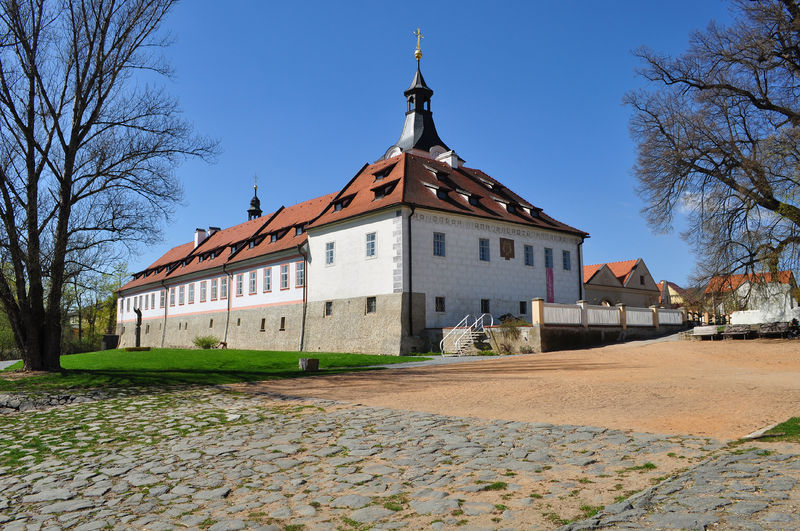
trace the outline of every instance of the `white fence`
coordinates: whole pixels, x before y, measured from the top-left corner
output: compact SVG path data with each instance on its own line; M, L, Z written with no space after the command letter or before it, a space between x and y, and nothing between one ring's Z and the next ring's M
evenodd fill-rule
M653 327L682 325L686 320L684 309L645 308L589 305L584 301L579 301L576 305L564 304L546 303L541 299L534 299L532 306L532 321L541 325L590 326L635 327Z
M661 308L663 309L658 309L658 321L660 325L679 325L683 324L683 311L676 309L665 309Z
M545 305L544 314L545 323L553 324L582 325L582 310L581 306L557 304L550 303Z
M587 306L587 318L589 326L620 326L620 311L617 307L601 306Z
M653 314L652 310L644 308L628 308L626 312L626 320L628 326L653 326Z

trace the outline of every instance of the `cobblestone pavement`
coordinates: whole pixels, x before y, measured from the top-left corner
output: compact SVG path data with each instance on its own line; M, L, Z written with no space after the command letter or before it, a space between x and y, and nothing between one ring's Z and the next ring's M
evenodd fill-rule
M479 420L323 401L304 401L238 394L221 389L195 389L155 394L139 394L3 416L0 437L0 524L6 529L167 529L204 528L218 530L250 528L273 529L500 529L625 527L642 528L691 528L719 522L721 528L796 529L800 520L800 458L788 444L780 447L784 453L728 446L706 438L641 434L591 427Z

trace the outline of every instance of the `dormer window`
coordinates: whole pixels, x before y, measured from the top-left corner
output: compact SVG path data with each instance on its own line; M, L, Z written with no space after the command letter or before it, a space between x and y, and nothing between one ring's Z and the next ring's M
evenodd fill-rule
M203 255L199 255L198 258L198 262L202 262L204 261L204 257Z
M339 212L337 211L341 211L343 207L342 202L338 202L334 204L334 211Z
M255 245L255 241L254 240L250 240L248 244L248 248L252 249Z
M479 204L479 197L472 195L470 196L469 197L469 204L473 206L478 206Z
M373 189L374 196L374 200L378 200L382 199L393 191L399 180L395 180L382 186L377 187Z
M440 199L444 200L448 199L448 192L443 189L437 189L436 194L437 198Z
M507 207L507 211L512 214L515 214L516 212L516 207L512 204L508 204Z
M276 233L272 233L270 236L270 242L276 242L278 239L278 234Z
M304 230L302 226L297 226L295 229L295 235L298 236L303 234Z
M389 175L394 168L396 164L390 164L384 168L374 173L375 182L382 180Z

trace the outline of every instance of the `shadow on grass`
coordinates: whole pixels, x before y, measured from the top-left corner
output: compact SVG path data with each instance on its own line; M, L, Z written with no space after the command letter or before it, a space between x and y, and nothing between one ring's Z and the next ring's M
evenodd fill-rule
M110 369L64 369L59 373L32 376L16 380L0 380L0 391L37 391L103 388L139 388L172 389L190 386L210 386L235 383L282 379L290 379L378 369L370 368L351 367L347 368L320 369L316 372L305 372L298 370L251 370L253 371L209 369L181 369L177 370L161 369L120 370Z

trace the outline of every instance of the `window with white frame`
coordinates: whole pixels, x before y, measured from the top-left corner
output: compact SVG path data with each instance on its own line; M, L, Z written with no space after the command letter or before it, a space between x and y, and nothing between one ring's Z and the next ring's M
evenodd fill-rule
M195 297L195 283L193 282L188 285L188 303L193 305Z
M130 312L131 308L131 299L129 296L126 303L127 309L126 307L126 311Z
M145 301L144 305L144 309L147 310L149 309L149 298L146 293L144 296L144 301Z
M280 266L280 289L289 289L289 264L285 264Z
M545 268L550 269L554 268L553 267L553 250L550 248L546 248L544 249L545 253Z
M571 255L570 251L566 250L565 250L563 251L562 252L562 261L563 269L568 271L571 270Z
M174 306L175 304L175 289L176 288L172 287L170 289L170 306Z
M446 255L445 240L445 233L433 232L433 255L443 257Z
M333 265L335 257L335 242L327 242L325 246L325 265Z
M202 302L206 302L207 296L207 281L200 281L200 287L199 300L202 304Z
M242 275L241 273L236 275L236 296L242 296L243 294L243 273Z
M272 290L271 276L272 268L268 266L264 268L263 275L263 291L268 292Z
M165 298L166 300L166 290L162 289L160 293L160 302L159 307L162 308L164 307L166 303Z
M122 313L124 312L124 299L121 298L119 301L119 312Z
M534 267L534 254L532 245L524 245L524 265Z
M210 298L213 302L213 300L217 300L218 288L218 281L216 278L211 280L210 293Z
M155 309L155 293L151 293L151 308L154 309Z
M249 274L249 294L255 294L257 290L257 272L252 270Z
M305 262L296 262L296 287L300 287L304 286L305 276Z
M178 299L178 304L182 306L185 302L185 294L186 286L182 284L179 288Z
M490 246L489 239L483 238L479 238L479 260L484 261L490 261Z
M227 276L220 278L220 298L223 299L227 299L228 295L228 278Z
M365 253L367 258L376 257L376 232L366 233L366 240Z

